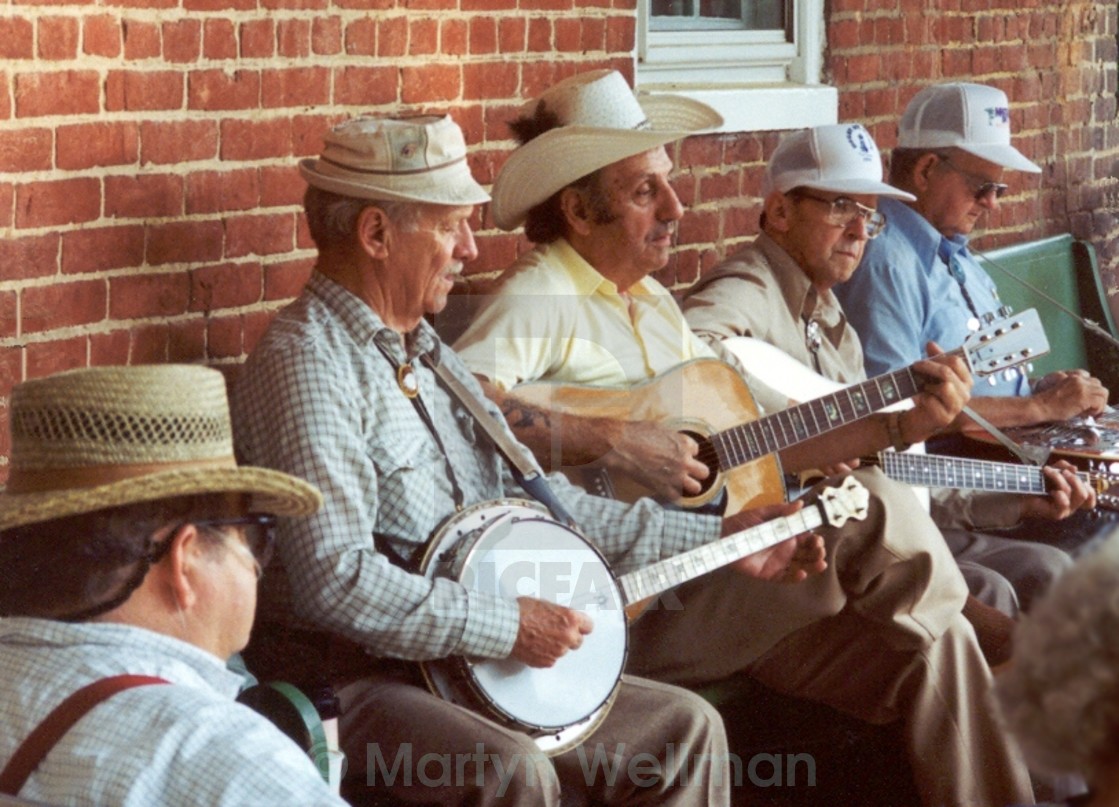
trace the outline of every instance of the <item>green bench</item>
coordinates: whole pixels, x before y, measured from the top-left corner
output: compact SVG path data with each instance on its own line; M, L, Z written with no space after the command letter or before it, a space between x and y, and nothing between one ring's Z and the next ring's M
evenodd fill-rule
M1111 390L1113 403L1119 395L1119 350L1104 339L1087 331L1071 316L1015 279L1024 281L1083 317L1093 321L1114 336L1119 336L1106 297L1094 248L1090 243L1066 234L1009 246L976 254L998 287L1000 298L1015 311L1036 308L1044 325L1052 352L1034 362L1034 377L1056 370L1078 368L1087 369Z

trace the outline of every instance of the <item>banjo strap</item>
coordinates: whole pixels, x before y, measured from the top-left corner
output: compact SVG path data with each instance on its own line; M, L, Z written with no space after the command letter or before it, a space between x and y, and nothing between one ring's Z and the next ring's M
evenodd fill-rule
M578 530L576 521L555 495L546 478L540 471L534 462L525 455L523 447L510 436L508 432L485 408L482 404L445 366L437 362L429 355L425 354L421 359L434 373L449 394L466 408L479 426L489 437L495 448L508 464L517 483L535 499L546 507L559 522Z

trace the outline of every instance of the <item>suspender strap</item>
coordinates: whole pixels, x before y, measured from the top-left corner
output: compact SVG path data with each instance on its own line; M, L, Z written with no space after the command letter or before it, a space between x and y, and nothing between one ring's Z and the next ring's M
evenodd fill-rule
M165 684L170 682L158 677L125 674L97 680L69 696L50 713L25 740L12 757L0 775L0 793L16 796L32 773L57 743L78 720L100 703L120 691L142 685Z

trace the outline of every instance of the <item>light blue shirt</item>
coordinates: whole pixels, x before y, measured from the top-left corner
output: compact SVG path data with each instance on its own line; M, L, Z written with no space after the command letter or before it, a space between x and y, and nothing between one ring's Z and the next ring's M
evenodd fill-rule
M64 623L51 620L13 617L0 620L0 766L6 765L24 739L64 699L94 680L123 673L151 675L166 679L171 685L144 685L115 694L86 714L65 733L20 790L21 797L54 805L97 805L101 807L149 807L162 804L178 807L344 807L344 802L332 793L307 756L268 720L233 700L241 680L215 656L175 638L128 625L111 623Z
M862 341L867 374L871 377L905 367L925 357L925 344L932 339L947 351L962 346L970 332L969 323L988 314L996 316L1001 305L994 282L968 251L966 237L945 238L918 212L898 200L880 199L878 208L887 218L887 227L879 237L868 242L862 261L850 280L833 289ZM994 385L976 382L974 395L1029 395L1029 383L1023 373L1008 380L999 376ZM948 265L952 258L958 263L975 314Z

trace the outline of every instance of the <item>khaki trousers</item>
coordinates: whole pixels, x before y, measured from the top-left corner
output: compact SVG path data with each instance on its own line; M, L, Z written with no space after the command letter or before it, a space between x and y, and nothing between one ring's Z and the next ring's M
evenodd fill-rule
M876 470L859 470L855 475L872 493L867 519L820 530L828 549L828 571L801 584L787 585L761 582L724 570L682 586L658 609L646 613L631 629L630 671L656 679L693 686L745 673L780 692L821 702L874 723L903 719L909 755L924 804L933 807L1023 804L1034 802L1029 777L1017 748L1001 731L991 691L992 679L969 624L960 616L968 589L942 537L909 489L892 482Z
M404 803L451 805L554 805L574 803L700 807L729 804L730 785L726 734L719 714L703 698L675 686L624 676L615 702L601 725L579 747L551 759L542 755L528 735L507 729L481 715L438 698L410 678L383 675L357 681L339 689L342 711L340 726L341 743L349 764L347 779L364 781L366 786Z

